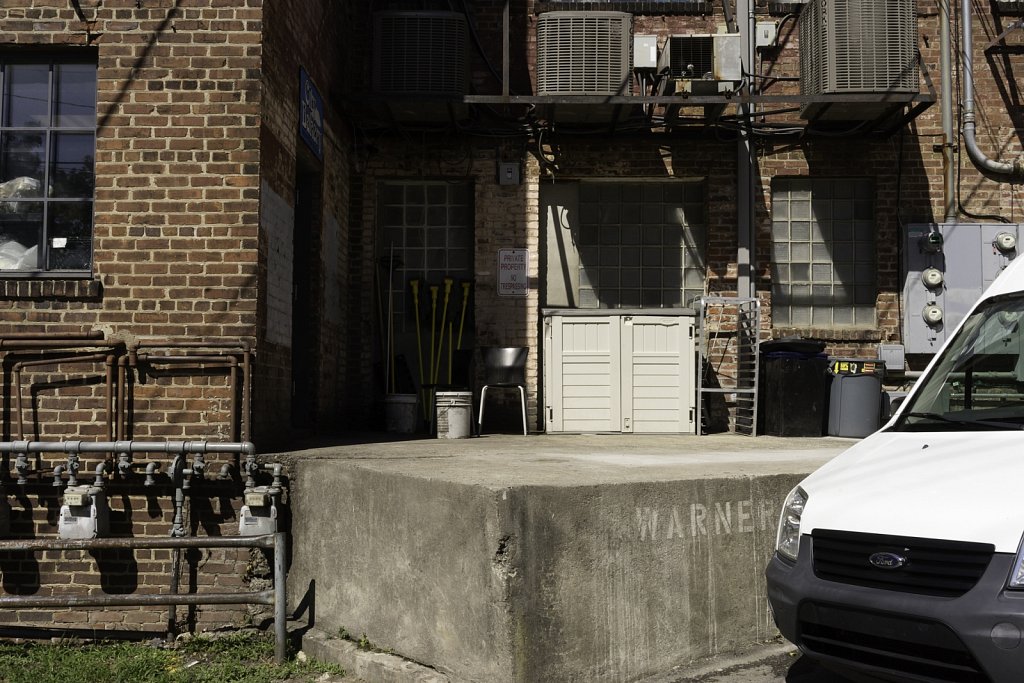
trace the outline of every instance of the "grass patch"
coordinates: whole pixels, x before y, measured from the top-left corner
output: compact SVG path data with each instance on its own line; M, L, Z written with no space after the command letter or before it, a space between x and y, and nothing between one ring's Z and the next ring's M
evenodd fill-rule
M57 645L46 643L12 644L0 643L0 680L4 683L66 683L70 681L88 681L92 683L269 683L314 681L325 673L342 674L340 667L311 660L303 661L291 660L279 666L273 663L274 640L264 634L238 633L214 637L202 635L187 639L169 648L134 643L70 644Z

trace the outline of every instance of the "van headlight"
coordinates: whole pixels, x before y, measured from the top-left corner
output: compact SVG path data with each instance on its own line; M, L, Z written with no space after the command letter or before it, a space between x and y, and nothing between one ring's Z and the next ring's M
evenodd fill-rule
M807 494L798 486L790 492L783 507L779 523L776 546L776 552L786 559L795 562L799 552L801 517L807 501Z
M1007 588L1013 590L1024 590L1024 540L1023 538L1015 557L1008 583Z

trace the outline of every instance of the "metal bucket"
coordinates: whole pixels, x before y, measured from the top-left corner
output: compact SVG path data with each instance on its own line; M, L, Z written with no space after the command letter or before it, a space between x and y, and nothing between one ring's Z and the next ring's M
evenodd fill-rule
M457 439L470 437L472 433L472 392L437 392L435 399L437 438Z

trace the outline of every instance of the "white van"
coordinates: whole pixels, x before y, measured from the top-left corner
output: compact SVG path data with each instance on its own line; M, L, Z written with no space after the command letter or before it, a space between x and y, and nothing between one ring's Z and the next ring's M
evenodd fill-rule
M853 680L980 682L1024 682L1024 423L1024 258L1018 258L995 280L928 367L889 423L804 479L788 496L779 523L776 551L766 571L769 603L778 629L807 656Z

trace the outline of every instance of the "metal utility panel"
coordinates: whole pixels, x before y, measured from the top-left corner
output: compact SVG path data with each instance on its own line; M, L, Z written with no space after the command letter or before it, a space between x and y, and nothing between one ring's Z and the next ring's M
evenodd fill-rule
M544 375L546 432L691 433L695 432L695 366L694 315L659 315L652 312L599 315L579 315L572 312L545 316L545 346Z
M935 353L983 292L1017 254L1017 240L1022 232L1020 224L910 224L906 233L904 248L905 278L903 290L903 321L905 349L908 354Z

